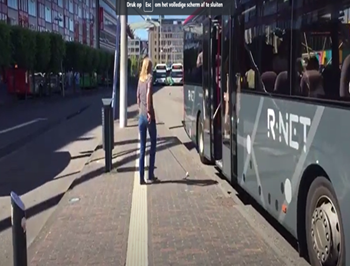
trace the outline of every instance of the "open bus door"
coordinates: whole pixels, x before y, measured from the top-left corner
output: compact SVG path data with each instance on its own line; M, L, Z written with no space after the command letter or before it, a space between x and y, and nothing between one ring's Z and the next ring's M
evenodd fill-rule
M212 95L211 99L212 132L213 132L211 141L212 145L212 158L214 158L217 165L222 169L222 120L222 114L221 116L222 108L222 104L221 81L220 83L221 75L221 35L221 19L212 19L210 43L211 47L210 64L210 68L211 78L210 83Z

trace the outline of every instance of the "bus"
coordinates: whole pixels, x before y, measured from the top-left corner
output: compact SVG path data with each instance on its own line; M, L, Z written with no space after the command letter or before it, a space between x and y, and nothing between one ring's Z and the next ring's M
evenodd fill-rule
M154 73L154 85L166 85L167 75L167 68L166 64L158 64L155 66Z
M183 83L183 65L180 63L175 63L171 65L170 76L173 85L182 85Z
M350 144L349 139L350 119L350 57L348 53L350 46L350 1L313 0L257 1L231 1L230 15L209 16L202 10L184 20L184 128L198 149L199 158L203 163L216 165L229 182L237 184L249 194L273 217L294 236L298 243L300 255L308 259L311 265L324 265L341 266L350 265L350 225L350 188Z

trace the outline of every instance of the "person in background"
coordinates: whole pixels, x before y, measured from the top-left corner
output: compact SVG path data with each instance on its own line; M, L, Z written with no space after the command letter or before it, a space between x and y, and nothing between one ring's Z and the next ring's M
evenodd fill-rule
M152 63L148 57L143 59L141 70L139 76L139 80L137 90L137 101L139 108L139 120L140 148L139 168L140 178L140 183L152 183L159 180L154 176L155 157L156 153L157 131L156 127L155 114L153 105L152 78ZM147 131L148 131L150 138L151 145L150 146L148 180L145 180L144 172L146 143L147 139Z

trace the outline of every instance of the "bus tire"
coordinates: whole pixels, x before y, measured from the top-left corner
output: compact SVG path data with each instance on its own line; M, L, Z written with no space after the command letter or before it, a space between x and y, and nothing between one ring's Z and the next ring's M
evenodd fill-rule
M197 147L199 155L200 161L204 164L210 164L209 160L205 157L204 152L204 137L203 120L199 117L198 116L197 127Z
M309 189L306 202L306 208L305 223L307 247L309 258L311 265L324 265L345 266L345 244L343 226L340 211L339 204L336 198L336 194L330 181L326 178L322 176L318 176L312 183Z

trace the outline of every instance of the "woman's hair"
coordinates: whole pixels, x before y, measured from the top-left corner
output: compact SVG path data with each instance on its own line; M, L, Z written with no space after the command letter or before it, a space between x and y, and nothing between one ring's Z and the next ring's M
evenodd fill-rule
M152 63L148 57L147 57L143 59L141 70L139 75L139 79L141 82L145 82L147 79L150 74L151 76L152 70Z

